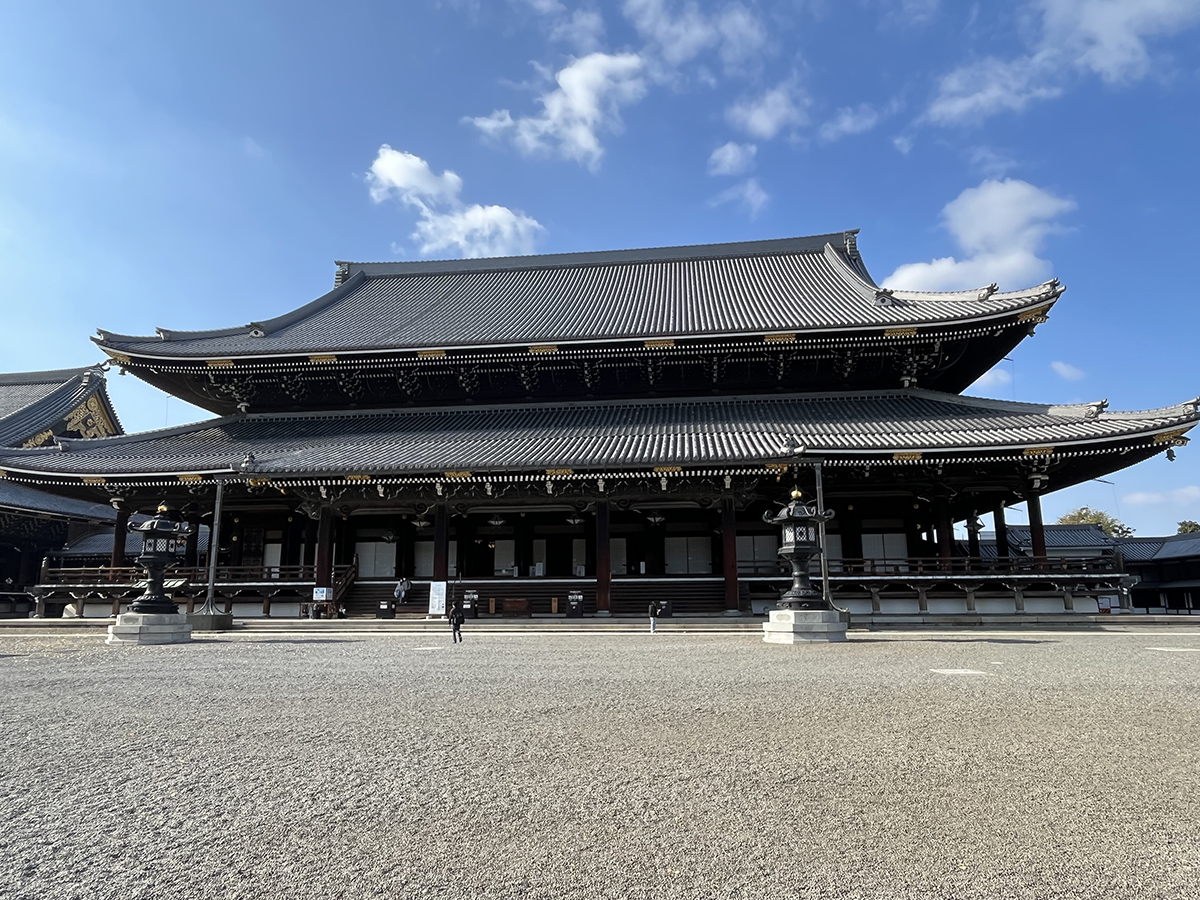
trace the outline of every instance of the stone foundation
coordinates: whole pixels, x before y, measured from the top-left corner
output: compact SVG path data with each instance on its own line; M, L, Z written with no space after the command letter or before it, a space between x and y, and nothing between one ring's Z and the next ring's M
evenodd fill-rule
M836 610L809 610L776 609L769 611L769 621L763 624L764 642L787 644L814 642L845 641L848 624L843 618L843 614Z
M186 615L180 614L157 614L123 613L116 618L115 623L109 626L106 643L110 645L145 645L190 642L192 633L192 626L188 624Z

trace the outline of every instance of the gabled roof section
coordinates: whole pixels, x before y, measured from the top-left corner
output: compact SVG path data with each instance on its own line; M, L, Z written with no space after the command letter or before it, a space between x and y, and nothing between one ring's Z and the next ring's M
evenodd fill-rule
M0 453L0 469L19 476L125 477L217 473L263 476L339 474L416 475L454 470L529 471L538 469L734 465L791 459L799 445L818 455L879 458L899 465L944 454L970 453L1041 456L1054 452L1088 452L1118 443L1166 449L1200 418L1193 404L1137 413L1088 413L1088 407L1057 407L979 399L914 389L906 390L741 397L452 407L353 412L241 414L153 432L96 440L61 442L60 447Z
M56 435L103 436L123 433L120 423L107 395L104 367L97 365L83 368L23 373L0 374L0 447L47 443Z
M1128 561L1158 561L1200 557L1200 533L1183 533L1159 537L1135 537L1120 539L1116 542Z
M8 481L0 480L0 511L9 511L65 519L82 520L94 522L111 523L116 520L116 511L108 505L60 496Z
M927 293L883 290L873 282L858 253L854 231L800 238L652 249L463 260L379 263L339 263L337 286L331 292L288 314L234 328L187 332L159 329L154 336L127 336L101 331L95 341L111 355L169 359L232 358L337 353L500 347L914 327L996 318L1026 311L1044 313L1064 290L1055 280L1020 292L1000 293L991 286L973 292Z

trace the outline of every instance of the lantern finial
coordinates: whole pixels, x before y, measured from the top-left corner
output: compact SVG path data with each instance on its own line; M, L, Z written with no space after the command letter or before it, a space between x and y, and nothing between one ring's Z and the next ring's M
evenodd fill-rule
M791 498L794 500L800 500L803 495L801 490L798 487L793 489L791 493Z

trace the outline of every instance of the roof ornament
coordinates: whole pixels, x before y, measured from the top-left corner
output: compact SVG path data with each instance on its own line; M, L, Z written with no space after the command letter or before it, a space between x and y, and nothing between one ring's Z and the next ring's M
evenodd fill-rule
M989 299L992 295L998 291L998 283L992 283L978 291L977 298L978 300L983 301Z
M858 228L844 232L843 239L846 253L849 258L853 260L860 260L861 258L857 248L857 238Z
M1062 293L1061 284L1058 278L1055 277L1044 283L1043 290L1039 293L1039 297L1046 298L1055 297Z
M266 337L266 331L260 323L251 322L249 326L248 336L252 338L262 338Z
M879 288L875 294L874 302L877 307L889 307L899 305L899 301L895 298L893 289L885 288Z
M255 455L252 453L247 453L244 457L240 465L240 469L243 471L247 471L255 464Z
M1089 403L1085 412L1085 418L1094 419L1098 417L1109 405L1109 400L1106 398L1100 401Z
M1200 408L1200 397L1198 397L1180 404L1180 407L1183 411L1185 415L1194 416Z
M334 261L337 268L335 275L334 286L336 288L341 286L349 277L349 263L345 261Z

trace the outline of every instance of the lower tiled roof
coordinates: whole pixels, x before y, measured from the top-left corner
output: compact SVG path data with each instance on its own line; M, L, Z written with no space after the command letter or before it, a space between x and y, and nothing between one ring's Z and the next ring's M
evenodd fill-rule
M913 389L862 393L514 405L305 414L247 414L123 437L61 441L61 448L9 451L0 456L0 469L31 473L114 476L236 470L248 473L424 473L458 469L501 470L737 464L789 459L801 445L808 453L878 455L1032 449L1034 454L1138 438L1149 444L1156 435L1171 438L1197 423L1194 404L1132 413L1102 411L1095 405L1057 407L980 399Z

